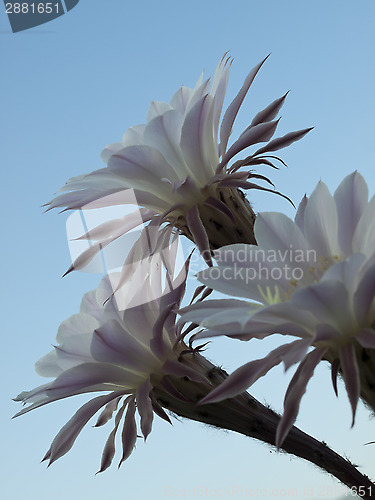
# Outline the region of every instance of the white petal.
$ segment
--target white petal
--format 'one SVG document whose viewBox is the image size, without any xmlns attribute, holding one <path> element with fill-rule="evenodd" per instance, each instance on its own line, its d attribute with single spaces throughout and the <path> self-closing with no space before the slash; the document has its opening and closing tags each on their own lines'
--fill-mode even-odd
<svg viewBox="0 0 375 500">
<path fill-rule="evenodd" d="M 364 210 L 355 230 L 353 238 L 353 247 L 352 245 L 353 252 L 360 252 L 365 254 L 369 256 L 374 253 L 375 243 L 375 196 L 373 196 L 369 202 Z"/>
<path fill-rule="evenodd" d="M 210 95 L 206 95 L 196 103 L 188 113 L 186 117 L 182 128 L 180 145 L 184 159 L 188 166 L 192 176 L 200 182 L 202 187 L 213 177 L 217 165 L 219 161 L 217 144 L 214 138 L 213 125 L 213 99 Z"/>
<path fill-rule="evenodd" d="M 308 257 L 307 251 L 309 248 L 308 244 L 303 234 L 296 224 L 289 218 L 283 214 L 274 212 L 263 212 L 258 215 L 255 222 L 254 229 L 259 248 L 266 250 L 275 250 L 280 261 L 293 262 L 296 250 L 303 253 Z"/>
<path fill-rule="evenodd" d="M 329 192 L 327 187 L 323 182 L 319 182 L 317 186 L 311 195 L 306 206 L 304 219 L 305 225 L 305 235 L 309 242 L 312 248 L 316 249 L 319 257 L 326 258 L 332 256 L 341 256 L 342 252 L 338 242 L 338 219 L 336 205 L 333 198 Z"/>
<path fill-rule="evenodd" d="M 99 327 L 99 322 L 94 318 L 90 315 L 85 313 L 80 313 L 71 316 L 60 324 L 56 338 L 60 344 L 65 343 L 67 346 L 74 336 L 78 335 L 89 334 L 93 332 L 95 328 Z"/>
<path fill-rule="evenodd" d="M 349 297 L 348 292 L 343 283 L 336 281 L 323 281 L 315 285 L 306 287 L 295 292 L 292 297 L 292 302 L 295 307 L 304 309 L 314 315 L 318 323 L 331 325 L 340 331 L 345 332 L 354 327 L 354 319 L 351 311 L 349 307 Z"/>
<path fill-rule="evenodd" d="M 188 87 L 182 86 L 173 96 L 170 102 L 170 105 L 175 109 L 180 112 L 180 113 L 185 114 L 186 108 L 190 98 L 192 95 L 194 91 L 190 88 Z"/>
<path fill-rule="evenodd" d="M 56 377 L 60 375 L 63 371 L 63 369 L 60 365 L 56 354 L 56 350 L 53 350 L 37 361 L 35 365 L 35 369 L 38 374 L 45 377 Z"/>
<path fill-rule="evenodd" d="M 148 110 L 147 117 L 147 122 L 149 122 L 154 118 L 159 115 L 162 114 L 167 111 L 172 109 L 172 107 L 170 104 L 160 101 L 152 101 Z"/>
<path fill-rule="evenodd" d="M 338 220 L 339 241 L 343 252 L 348 256 L 353 252 L 352 243 L 353 237 L 359 220 L 367 204 L 368 196 L 368 188 L 364 179 L 359 173 L 355 171 L 343 180 L 335 192 L 334 196 L 337 208 Z"/>
<path fill-rule="evenodd" d="M 178 179 L 183 179 L 187 172 L 187 168 L 182 155 L 180 147 L 180 143 L 182 123 L 182 116 L 178 111 L 172 110 L 160 115 L 159 115 L 149 122 L 144 133 L 144 143 L 160 151 L 168 163 L 175 171 Z M 166 169 L 163 176 L 172 181 L 177 177 L 170 177 Z"/>
</svg>

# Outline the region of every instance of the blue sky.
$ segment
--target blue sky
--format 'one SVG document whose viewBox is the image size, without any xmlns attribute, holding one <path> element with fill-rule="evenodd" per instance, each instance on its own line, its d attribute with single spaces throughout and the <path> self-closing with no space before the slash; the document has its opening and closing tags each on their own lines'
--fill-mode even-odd
<svg viewBox="0 0 375 500">
<path fill-rule="evenodd" d="M 309 2 L 288 0 L 234 0 L 168 1 L 81 0 L 75 9 L 48 24 L 12 35 L 4 10 L 0 9 L 1 64 L 2 214 L 3 247 L 2 326 L 3 336 L 2 443 L 7 452 L 2 468 L 2 489 L 5 500 L 47 498 L 88 498 L 98 500 L 107 495 L 135 500 L 183 497 L 184 489 L 191 488 L 190 496 L 217 497 L 220 488 L 242 492 L 242 497 L 265 497 L 261 490 L 267 487 L 267 497 L 338 498 L 345 493 L 339 484 L 305 462 L 275 452 L 247 438 L 189 422 L 175 422 L 173 429 L 164 422 L 157 422 L 147 444 L 141 444 L 119 472 L 115 468 L 95 477 L 108 429 L 85 429 L 70 453 L 47 470 L 39 462 L 55 434 L 80 405 L 78 400 L 60 402 L 10 422 L 10 418 L 18 408 L 10 397 L 45 382 L 34 373 L 33 363 L 51 349 L 59 323 L 78 310 L 82 294 L 98 285 L 99 275 L 76 272 L 61 280 L 70 263 L 65 231 L 66 216 L 54 212 L 43 215 L 41 207 L 68 178 L 102 167 L 99 153 L 106 144 L 119 140 L 129 126 L 144 122 L 150 100 L 168 100 L 181 84 L 192 86 L 203 68 L 211 76 L 222 53 L 229 50 L 234 59 L 227 94 L 229 103 L 249 70 L 269 53 L 273 53 L 260 72 L 237 120 L 234 137 L 246 127 L 253 115 L 274 99 L 291 90 L 281 114 L 280 133 L 314 125 L 314 131 L 282 154 L 290 167 L 270 174 L 278 189 L 298 202 L 305 192 L 310 193 L 321 178 L 333 190 L 345 175 L 357 169 L 366 177 L 372 195 L 375 190 L 373 152 L 375 9 L 373 1 L 334 0 Z M 322 366 L 314 377 L 303 400 L 297 425 L 341 452 L 345 453 L 369 475 L 374 474 L 375 448 L 363 444 L 375 438 L 374 422 L 363 407 L 359 409 L 356 426 L 350 430 L 350 407 L 341 384 L 339 400 L 334 397 L 327 367 Z M 207 355 L 230 371 L 255 354 L 249 347 L 222 339 L 214 342 Z M 252 393 L 281 412 L 284 391 L 289 377 L 276 370 L 254 386 Z M 257 211 L 279 210 L 292 216 L 294 210 L 283 200 L 269 194 L 256 194 L 251 198 Z"/>
</svg>

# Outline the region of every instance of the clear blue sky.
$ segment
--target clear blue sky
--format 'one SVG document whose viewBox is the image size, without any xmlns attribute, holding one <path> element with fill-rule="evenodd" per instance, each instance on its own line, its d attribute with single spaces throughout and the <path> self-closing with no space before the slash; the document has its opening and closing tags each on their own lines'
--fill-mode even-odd
<svg viewBox="0 0 375 500">
<path fill-rule="evenodd" d="M 2 381 L 2 493 L 5 500 L 87 498 L 98 500 L 111 495 L 119 499 L 143 500 L 183 497 L 183 488 L 191 488 L 191 495 L 213 498 L 220 488 L 243 490 L 232 498 L 260 498 L 262 488 L 267 488 L 267 498 L 338 498 L 345 493 L 334 481 L 305 462 L 272 452 L 265 446 L 238 435 L 220 432 L 197 423 L 176 421 L 172 429 L 163 421 L 157 423 L 146 445 L 142 443 L 118 472 L 115 467 L 96 477 L 103 445 L 110 430 L 86 428 L 70 453 L 47 470 L 39 462 L 55 434 L 81 403 L 73 399 L 51 405 L 11 422 L 10 418 L 19 408 L 10 398 L 45 381 L 34 373 L 33 363 L 49 350 L 60 322 L 77 311 L 83 292 L 96 287 L 100 277 L 79 272 L 60 279 L 70 263 L 65 231 L 66 216 L 56 212 L 43 215 L 40 207 L 70 177 L 102 167 L 99 153 L 106 144 L 119 140 L 129 126 L 144 122 L 150 100 L 168 100 L 181 84 L 193 85 L 203 68 L 210 76 L 222 54 L 229 49 L 234 58 L 227 96 L 232 99 L 250 68 L 272 51 L 245 103 L 233 135 L 243 130 L 255 113 L 291 88 L 282 115 L 280 133 L 315 125 L 315 130 L 283 154 L 290 167 L 271 174 L 278 188 L 296 202 L 322 178 L 332 190 L 349 173 L 357 168 L 367 179 L 372 195 L 375 190 L 374 140 L 375 80 L 375 3 L 371 0 L 315 0 L 226 0 L 174 1 L 80 0 L 78 6 L 57 20 L 28 31 L 12 34 L 4 10 L 0 5 L 2 188 Z M 310 384 L 302 403 L 298 425 L 341 452 L 346 453 L 369 475 L 375 476 L 375 447 L 363 445 L 375 438 L 375 424 L 364 407 L 359 409 L 356 427 L 350 430 L 350 407 L 341 384 L 339 400 L 334 397 L 327 368 L 322 366 Z M 215 342 L 207 355 L 230 371 L 255 354 L 248 346 L 223 339 Z M 280 411 L 288 377 L 276 370 L 254 386 L 253 394 Z M 257 211 L 280 210 L 292 216 L 294 211 L 285 201 L 263 193 L 252 198 Z"/>
</svg>

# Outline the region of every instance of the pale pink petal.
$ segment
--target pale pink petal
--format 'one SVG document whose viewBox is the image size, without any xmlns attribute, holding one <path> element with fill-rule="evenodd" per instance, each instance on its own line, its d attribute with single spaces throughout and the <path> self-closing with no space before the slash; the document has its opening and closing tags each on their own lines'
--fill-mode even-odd
<svg viewBox="0 0 375 500">
<path fill-rule="evenodd" d="M 171 106 L 178 111 L 183 114 L 185 113 L 188 102 L 194 91 L 190 88 L 185 86 L 182 86 L 173 96 L 170 102 Z"/>
<path fill-rule="evenodd" d="M 375 247 L 375 196 L 373 196 L 365 208 L 359 220 L 353 236 L 352 247 L 353 252 L 360 252 L 370 256 L 373 252 Z"/>
<path fill-rule="evenodd" d="M 98 321 L 100 321 L 102 316 L 103 310 L 103 301 L 99 302 L 96 299 L 97 290 L 93 290 L 88 292 L 83 296 L 80 307 L 80 312 L 87 315 L 91 316 Z M 98 288 L 102 288 L 102 283 L 101 281 Z M 99 325 L 97 323 L 96 327 Z M 107 296 L 108 298 L 108 293 Z"/>
<path fill-rule="evenodd" d="M 297 248 L 302 253 L 306 261 L 309 256 L 308 252 L 309 246 L 303 234 L 296 224 L 289 218 L 283 214 L 272 212 L 263 212 L 257 215 L 254 227 L 254 230 L 258 245 L 263 250 L 274 250 L 279 262 L 291 262 L 294 268 L 297 264 L 294 262 Z M 299 266 L 305 262 L 298 263 Z"/>
<path fill-rule="evenodd" d="M 362 271 L 362 278 L 353 297 L 353 301 L 356 315 L 360 325 L 368 321 L 368 317 L 371 312 L 374 301 L 375 295 L 375 265 L 371 259 L 366 266 Z"/>
<path fill-rule="evenodd" d="M 180 324 L 192 321 L 192 322 L 200 324 L 212 315 L 222 311 L 224 307 L 228 311 L 231 309 L 239 309 L 238 314 L 242 310 L 247 314 L 249 310 L 249 305 L 247 302 L 234 299 L 217 299 L 215 300 L 206 300 L 180 309 L 178 313 L 182 316 L 178 323 Z"/>
<path fill-rule="evenodd" d="M 135 395 L 129 401 L 128 406 L 127 413 L 126 411 L 125 421 L 122 434 L 122 442 L 123 452 L 122 457 L 120 461 L 119 466 L 130 456 L 135 446 L 137 437 L 137 430 L 135 418 L 135 408 L 136 410 L 135 401 Z"/>
<path fill-rule="evenodd" d="M 215 168 L 219 160 L 216 141 L 213 134 L 213 98 L 209 95 L 205 95 L 202 99 L 197 102 L 188 113 L 184 121 L 182 128 L 180 146 L 184 159 L 194 177 L 201 183 L 205 183 L 209 181 L 214 173 Z"/>
<path fill-rule="evenodd" d="M 50 465 L 69 451 L 83 428 L 96 412 L 110 401 L 118 396 L 118 393 L 110 393 L 112 394 L 97 397 L 82 406 L 75 414 L 62 428 L 56 436 L 53 441 L 48 452 L 49 464 Z"/>
<path fill-rule="evenodd" d="M 296 419 L 299 409 L 302 397 L 306 391 L 307 384 L 312 376 L 316 367 L 319 363 L 327 349 L 316 349 L 307 355 L 298 368 L 289 385 L 284 400 L 284 412 L 281 420 L 278 426 L 276 437 L 276 446 L 279 449 Z"/>
<path fill-rule="evenodd" d="M 305 194 L 300 203 L 297 210 L 295 217 L 295 222 L 296 224 L 302 232 L 303 233 L 305 232 L 304 223 L 304 217 L 306 206 L 308 202 L 308 198 L 307 198 L 306 194 Z"/>
<path fill-rule="evenodd" d="M 187 104 L 185 112 L 185 118 L 195 105 L 209 94 L 210 80 L 209 78 L 203 81 L 203 71 L 201 76 L 198 80 L 193 92 Z"/>
<path fill-rule="evenodd" d="M 150 394 L 153 410 L 160 418 L 161 418 L 172 425 L 172 423 L 170 419 L 164 410 L 156 400 L 153 394 L 151 392 L 151 396 Z"/>
<path fill-rule="evenodd" d="M 336 263 L 327 269 L 321 279 L 323 281 L 338 281 L 342 282 L 347 289 L 351 294 L 357 287 L 362 273 L 361 269 L 366 259 L 364 255 L 360 254 L 355 254 L 342 261 Z"/>
<path fill-rule="evenodd" d="M 234 397 L 243 392 L 260 378 L 262 377 L 275 366 L 281 362 L 283 356 L 287 351 L 290 348 L 289 345 L 283 345 L 272 351 L 264 358 L 249 362 L 237 369 L 222 383 L 199 402 L 200 405 L 205 404 L 218 402 L 228 398 Z"/>
<path fill-rule="evenodd" d="M 111 464 L 113 460 L 115 453 L 115 439 L 118 428 L 125 409 L 131 397 L 132 396 L 128 396 L 124 401 L 122 405 L 115 418 L 115 424 L 114 428 L 111 432 L 106 442 L 102 455 L 100 470 L 96 473 L 98 474 L 106 470 Z"/>
<path fill-rule="evenodd" d="M 121 400 L 122 396 L 117 397 L 119 398 L 114 399 L 107 404 L 105 408 L 101 413 L 98 418 L 94 427 L 100 427 L 106 424 L 112 417 L 114 412 L 117 410 L 120 399 Z"/>
<path fill-rule="evenodd" d="M 351 311 L 347 307 L 349 299 L 348 291 L 342 282 L 336 281 L 321 281 L 318 284 L 302 288 L 294 293 L 292 297 L 292 302 L 295 307 L 305 309 L 315 316 L 316 320 L 320 323 L 330 325 L 345 331 L 353 324 L 353 319 Z"/>
<path fill-rule="evenodd" d="M 41 397 L 45 397 L 45 390 L 49 387 L 51 383 L 49 381 L 49 383 L 39 386 L 29 391 L 24 391 L 17 395 L 13 400 L 17 402 L 21 402 L 24 404 L 30 403 L 31 402 L 38 401 Z"/>
<path fill-rule="evenodd" d="M 157 187 L 156 195 L 168 197 L 170 190 L 167 184 L 160 182 L 163 177 L 169 178 L 172 182 L 180 180 L 173 168 L 166 160 L 160 151 L 152 147 L 143 145 L 131 146 L 124 149 L 113 155 L 110 159 L 108 164 L 108 168 L 112 175 L 116 175 L 123 179 L 124 185 L 141 189 L 153 193 Z"/>
<path fill-rule="evenodd" d="M 230 104 L 227 109 L 224 115 L 220 129 L 220 142 L 221 152 L 223 156 L 225 154 L 229 138 L 231 134 L 234 122 L 239 110 L 246 95 L 257 74 L 261 67 L 269 56 L 269 55 L 249 72 L 240 90 L 237 95 Z"/>
<path fill-rule="evenodd" d="M 175 171 L 178 177 L 186 176 L 186 167 L 179 144 L 181 135 L 182 121 L 182 116 L 178 111 L 172 110 L 160 115 L 158 115 L 149 122 L 144 133 L 144 144 L 152 147 L 160 151 L 168 163 Z M 168 174 L 168 169 L 163 176 L 171 180 Z"/>
<path fill-rule="evenodd" d="M 324 259 L 331 256 L 336 256 L 340 257 L 342 253 L 338 240 L 338 217 L 335 202 L 327 187 L 323 182 L 319 182 L 317 186 L 314 190 L 309 199 L 305 209 L 304 222 L 304 229 L 305 235 L 309 242 L 312 248 L 316 249 L 318 256 Z"/>
<path fill-rule="evenodd" d="M 346 255 L 350 255 L 353 251 L 352 244 L 353 237 L 359 220 L 367 205 L 368 195 L 368 187 L 363 177 L 356 171 L 344 179 L 336 190 L 334 196 L 337 208 L 338 218 L 338 230 L 340 246 Z"/>
<path fill-rule="evenodd" d="M 212 260 L 211 256 L 209 240 L 204 226 L 200 218 L 198 208 L 195 204 L 188 212 L 186 218 L 187 224 L 190 231 L 193 237 L 194 241 L 207 264 L 212 266 Z"/>
<path fill-rule="evenodd" d="M 41 358 L 35 365 L 35 369 L 38 374 L 44 377 L 56 377 L 60 375 L 63 371 L 63 369 L 58 362 L 58 359 L 56 354 L 56 350 L 53 350 Z"/>
<path fill-rule="evenodd" d="M 103 240 L 115 234 L 121 235 L 143 223 L 151 220 L 156 213 L 155 211 L 142 208 L 139 208 L 133 212 L 125 215 L 125 216 L 117 219 L 113 219 L 97 226 L 89 230 L 88 232 L 77 238 L 74 240 Z"/>
<path fill-rule="evenodd" d="M 165 322 L 169 315 L 171 310 L 176 304 L 168 304 L 160 313 L 153 327 L 152 332 L 152 337 L 150 341 L 150 346 L 152 351 L 157 357 L 162 358 L 167 350 L 167 346 L 164 337 L 164 333 L 163 331 Z"/>
<path fill-rule="evenodd" d="M 96 243 L 89 247 L 85 250 L 76 258 L 72 264 L 68 269 L 63 275 L 64 277 L 74 270 L 78 270 L 82 269 L 88 265 L 98 253 L 113 241 L 117 236 L 111 237 L 106 240 Z"/>
<path fill-rule="evenodd" d="M 142 144 L 143 136 L 146 125 L 142 124 L 138 125 L 136 125 L 131 127 L 125 131 L 123 135 L 122 140 L 123 147 L 134 145 L 138 145 Z"/>
<path fill-rule="evenodd" d="M 152 403 L 150 397 L 150 393 L 152 389 L 152 385 L 149 378 L 144 382 L 144 383 L 140 385 L 136 392 L 136 400 L 138 412 L 140 416 L 140 425 L 145 442 L 152 429 L 153 414 Z"/>
<path fill-rule="evenodd" d="M 64 397 L 75 394 L 79 391 L 84 390 L 89 390 L 93 387 L 101 386 L 101 390 L 111 390 L 123 387 L 124 389 L 131 388 L 139 384 L 140 377 L 136 374 L 119 366 L 115 366 L 108 363 L 84 363 L 64 372 L 54 381 L 50 385 L 46 391 L 51 397 Z"/>
<path fill-rule="evenodd" d="M 112 143 L 106 146 L 103 150 L 100 155 L 102 160 L 106 163 L 108 162 L 108 161 L 111 156 L 119 151 L 124 148 L 124 144 L 121 142 L 115 142 L 117 143 Z"/>
<path fill-rule="evenodd" d="M 91 353 L 94 359 L 100 362 L 117 364 L 125 366 L 131 369 L 135 369 L 142 372 L 144 367 L 155 358 L 148 352 L 148 346 L 145 346 L 140 339 L 125 330 L 123 325 L 116 320 L 110 320 L 95 330 L 92 337 L 91 348 Z"/>
<path fill-rule="evenodd" d="M 355 418 L 356 410 L 360 394 L 360 385 L 359 370 L 358 365 L 356 360 L 355 347 L 353 344 L 348 344 L 339 348 L 340 362 L 342 370 L 343 377 L 351 406 L 353 415 L 352 426 L 353 426 L 355 422 Z"/>
<path fill-rule="evenodd" d="M 253 155 L 258 155 L 267 152 L 276 151 L 282 149 L 303 138 L 307 133 L 313 129 L 313 127 L 305 129 L 289 133 L 281 137 L 275 139 L 270 142 L 265 146 L 257 150 Z"/>
<path fill-rule="evenodd" d="M 249 182 L 241 180 L 227 179 L 229 180 L 224 180 L 218 183 L 218 187 L 228 187 L 241 188 L 246 190 L 251 189 L 259 190 L 272 193 L 282 197 L 288 201 L 294 206 L 294 205 L 290 198 L 278 191 L 261 186 L 254 183 Z"/>
<path fill-rule="evenodd" d="M 304 359 L 309 348 L 312 344 L 312 338 L 308 338 L 306 339 L 298 340 L 291 343 L 288 350 L 282 357 L 284 365 L 286 371 L 293 365 L 303 360 Z"/>
<path fill-rule="evenodd" d="M 224 55 L 218 65 L 214 75 L 211 89 L 210 93 L 214 96 L 214 135 L 215 139 L 217 138 L 219 126 L 220 117 L 225 96 L 228 81 L 229 77 L 229 73 L 231 62 L 230 57 L 226 57 L 226 55 Z"/>
<path fill-rule="evenodd" d="M 241 151 L 246 148 L 257 143 L 269 141 L 269 140 L 274 134 L 276 130 L 278 124 L 278 120 L 270 122 L 262 123 L 249 128 L 245 131 L 239 138 L 229 149 L 224 155 L 217 169 L 218 173 L 229 161 L 232 158 Z"/>
<path fill-rule="evenodd" d="M 275 100 L 264 109 L 256 114 L 252 121 L 250 126 L 254 126 L 260 123 L 269 122 L 275 118 L 282 107 L 289 92 L 288 90 L 282 97 Z"/>
<path fill-rule="evenodd" d="M 162 114 L 172 109 L 172 106 L 168 103 L 167 103 L 160 101 L 152 101 L 149 107 L 147 115 L 147 122 L 149 122 L 154 118 L 157 116 Z"/>
</svg>

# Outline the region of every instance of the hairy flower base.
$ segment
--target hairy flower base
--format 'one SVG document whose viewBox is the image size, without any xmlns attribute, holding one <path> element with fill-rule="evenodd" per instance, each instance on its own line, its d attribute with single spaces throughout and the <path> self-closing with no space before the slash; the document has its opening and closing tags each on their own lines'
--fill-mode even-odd
<svg viewBox="0 0 375 500">
<path fill-rule="evenodd" d="M 212 388 L 221 384 L 228 376 L 225 371 L 214 365 L 198 353 L 189 356 L 193 356 L 195 366 L 200 365 L 203 373 L 212 385 L 193 382 L 185 378 L 172 377 L 173 384 L 179 391 L 181 399 L 176 398 L 159 388 L 154 389 L 154 394 L 157 401 L 161 406 L 181 417 L 205 423 L 223 429 L 231 430 L 267 443 L 276 446 L 276 431 L 281 417 L 262 404 L 246 392 L 220 402 L 209 404 L 199 405 L 199 401 L 210 392 Z M 293 426 L 287 437 L 282 444 L 281 450 L 304 459 L 316 465 L 334 476 L 350 488 L 354 487 L 359 491 L 364 490 L 363 498 L 373 498 L 370 493 L 375 491 L 375 484 L 366 476 L 361 474 L 350 462 L 334 452 L 324 443 L 320 442 Z"/>
<path fill-rule="evenodd" d="M 256 216 L 250 204 L 241 190 L 234 188 L 221 188 L 217 194 L 217 202 L 224 204 L 224 208 L 219 209 L 213 205 L 206 203 L 198 205 L 199 217 L 204 227 L 208 240 L 210 250 L 215 250 L 230 243 L 239 243 L 256 244 L 253 228 Z M 181 233 L 195 243 L 194 237 L 189 229 L 184 216 L 180 216 L 174 223 Z"/>
<path fill-rule="evenodd" d="M 200 209 L 200 215 L 202 222 L 205 227 L 210 244 L 210 248 L 215 250 L 231 242 L 239 243 L 256 244 L 253 227 L 255 220 L 255 214 L 249 202 L 241 190 L 233 188 L 223 188 L 219 193 L 220 199 L 229 209 L 233 215 L 233 220 L 218 211 L 214 211 L 206 206 L 204 211 Z"/>
</svg>

